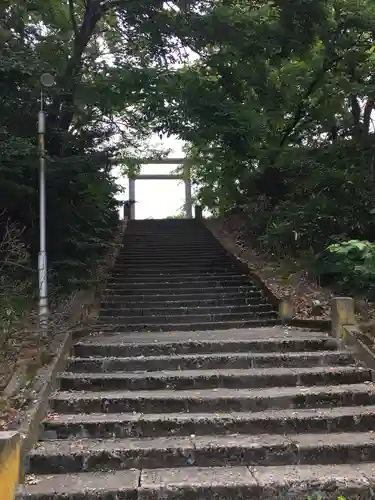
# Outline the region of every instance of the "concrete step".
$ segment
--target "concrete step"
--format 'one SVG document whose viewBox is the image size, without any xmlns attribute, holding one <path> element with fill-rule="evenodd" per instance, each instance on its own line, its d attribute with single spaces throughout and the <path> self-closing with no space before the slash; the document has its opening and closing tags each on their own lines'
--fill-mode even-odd
<svg viewBox="0 0 375 500">
<path fill-rule="evenodd" d="M 176 265 L 184 266 L 187 268 L 201 265 L 206 266 L 225 266 L 225 264 L 229 264 L 232 262 L 226 256 L 196 255 L 192 255 L 189 257 L 182 257 L 177 254 L 173 256 L 168 256 L 161 258 L 156 257 L 154 258 L 147 258 L 141 259 L 125 257 L 118 258 L 118 262 L 125 266 L 125 265 L 134 267 L 134 268 L 146 266 L 147 268 L 150 267 L 160 266 L 161 268 L 166 267 L 170 267 Z"/>
<path fill-rule="evenodd" d="M 226 293 L 208 292 L 196 294 L 184 293 L 186 294 L 178 294 L 178 298 L 174 293 L 155 295 L 145 295 L 141 294 L 127 295 L 111 293 L 104 296 L 102 304 L 113 304 L 113 307 L 117 307 L 117 304 L 122 304 L 125 306 L 138 305 L 146 306 L 150 303 L 150 307 L 155 307 L 159 304 L 164 307 L 170 304 L 194 305 L 215 304 L 219 305 L 228 303 L 241 304 L 243 305 L 261 303 L 266 300 L 259 291 L 249 292 L 245 294 L 237 292 Z"/>
<path fill-rule="evenodd" d="M 141 261 L 138 259 L 130 260 L 132 259 L 122 259 L 118 261 L 123 267 L 130 268 L 135 271 L 139 269 L 151 270 L 155 269 L 161 272 L 174 268 L 179 267 L 183 272 L 188 273 L 198 268 L 208 271 L 213 268 L 215 269 L 219 268 L 224 269 L 232 264 L 230 260 L 226 258 L 209 258 L 205 259 L 200 257 L 191 258 L 190 260 L 186 259 L 181 259 L 176 257 L 174 258 L 168 258 L 164 260 L 152 260 L 152 259 Z"/>
<path fill-rule="evenodd" d="M 189 286 L 185 288 L 178 288 L 169 286 L 164 287 L 160 284 L 152 288 L 148 287 L 133 289 L 124 289 L 119 286 L 108 284 L 105 290 L 105 293 L 108 298 L 112 295 L 110 294 L 128 296 L 134 295 L 155 296 L 166 295 L 171 290 L 176 299 L 179 295 L 186 295 L 186 292 L 196 295 L 201 293 L 206 296 L 209 293 L 223 294 L 234 293 L 247 295 L 246 294 L 257 292 L 258 290 L 255 286 L 251 285 L 223 286 L 208 286 L 204 284 L 200 286 L 194 283 L 195 286 Z"/>
<path fill-rule="evenodd" d="M 340 497 L 368 499 L 372 498 L 375 484 L 375 462 L 338 465 L 259 466 L 255 468 L 250 466 L 224 467 L 186 467 L 170 469 L 152 469 L 70 474 L 36 476 L 32 484 L 22 487 L 18 499 L 37 500 L 48 500 L 52 498 L 56 500 L 137 500 L 242 500 L 257 499 L 261 500 L 317 498 L 317 494 L 325 500 L 335 500 Z M 83 496 L 82 492 L 84 485 L 89 485 Z"/>
<path fill-rule="evenodd" d="M 272 353 L 276 352 L 287 354 L 294 352 L 318 352 L 337 349 L 337 341 L 331 337 L 327 336 L 309 338 L 303 335 L 291 337 L 275 337 L 271 327 L 269 331 L 269 337 L 251 338 L 250 334 L 241 338 L 231 338 L 232 331 L 223 330 L 221 339 L 195 335 L 191 332 L 180 332 L 181 336 L 175 334 L 167 337 L 163 333 L 158 337 L 150 337 L 146 334 L 147 338 L 138 341 L 130 335 L 100 339 L 94 338 L 76 343 L 73 349 L 75 355 L 81 357 L 111 357 L 115 356 L 120 357 L 183 355 L 221 353 Z"/>
<path fill-rule="evenodd" d="M 222 297 L 200 300 L 200 298 L 196 298 L 196 300 L 174 300 L 174 295 L 163 296 L 169 300 L 152 300 L 152 298 L 146 297 L 139 295 L 130 299 L 120 296 L 116 298 L 112 296 L 110 301 L 103 301 L 101 304 L 101 310 L 114 310 L 128 309 L 126 310 L 141 308 L 157 311 L 165 307 L 177 308 L 186 307 L 184 308 L 205 307 L 217 307 L 221 306 L 234 307 L 250 306 L 258 304 L 262 304 L 266 303 L 266 299 L 262 296 L 260 292 L 255 292 L 254 294 L 244 297 L 238 294 L 232 297 Z"/>
<path fill-rule="evenodd" d="M 257 411 L 252 412 L 242 411 L 238 412 L 202 413 L 191 412 L 177 413 L 127 413 L 51 414 L 43 423 L 44 430 L 43 439 L 75 439 L 96 438 L 105 439 L 118 438 L 141 437 L 189 436 L 193 434 L 199 436 L 208 435 L 255 434 L 253 435 L 270 434 L 314 433 L 366 432 L 374 431 L 375 412 L 375 405 L 367 406 L 346 406 L 304 409 L 297 408 Z"/>
<path fill-rule="evenodd" d="M 215 246 L 209 243 L 202 245 L 195 245 L 191 244 L 190 246 L 172 245 L 165 246 L 143 245 L 131 246 L 133 245 L 125 245 L 120 248 L 119 257 L 130 256 L 134 256 L 138 255 L 148 257 L 155 255 L 161 256 L 165 255 L 169 255 L 169 256 L 177 254 L 183 256 L 189 256 L 198 251 L 200 255 L 223 255 L 229 257 L 231 256 L 223 246 Z"/>
<path fill-rule="evenodd" d="M 365 383 L 306 387 L 277 387 L 257 389 L 225 389 L 191 390 L 131 391 L 95 392 L 91 391 L 71 392 L 59 391 L 52 396 L 50 402 L 51 410 L 60 413 L 97 413 L 140 412 L 144 413 L 203 412 L 257 411 L 273 409 L 308 408 L 321 408 L 335 406 L 355 406 L 375 404 L 375 388 L 372 382 Z"/>
<path fill-rule="evenodd" d="M 271 471 L 269 467 L 223 467 L 201 468 L 197 467 L 173 469 L 143 470 L 73 474 L 36 477 L 35 484 L 24 487 L 19 493 L 30 500 L 47 499 L 50 492 L 54 490 L 56 500 L 64 499 L 77 500 L 83 498 L 78 492 L 83 483 L 92 485 L 85 496 L 89 500 L 115 500 L 122 499 L 154 500 L 162 498 L 166 500 L 187 499 L 227 500 L 256 499 L 269 500 L 277 498 L 307 498 L 317 491 L 321 492 L 324 499 L 335 499 L 342 495 L 346 498 L 370 498 L 374 482 L 374 463 L 363 464 L 324 466 L 277 466 Z"/>
<path fill-rule="evenodd" d="M 178 251 L 182 251 L 204 249 L 208 248 L 214 250 L 224 248 L 217 242 L 213 242 L 204 235 L 190 234 L 191 235 L 176 234 L 165 237 L 155 238 L 157 237 L 143 235 L 138 237 L 129 238 L 128 240 L 123 240 L 122 249 L 128 250 L 139 249 L 148 249 L 152 247 L 159 249 L 165 248 L 167 250 L 174 248 Z"/>
<path fill-rule="evenodd" d="M 163 307 L 155 308 L 137 307 L 129 306 L 125 308 L 106 308 L 100 310 L 100 315 L 104 320 L 106 317 L 119 318 L 123 318 L 135 316 L 150 317 L 165 317 L 181 315 L 187 316 L 201 314 L 215 316 L 218 314 L 227 314 L 231 313 L 240 314 L 255 314 L 261 312 L 274 312 L 275 308 L 266 303 L 256 303 L 258 304 L 215 306 L 201 306 L 189 307 L 185 306 L 175 307 Z"/>
<path fill-rule="evenodd" d="M 205 251 L 203 247 L 201 248 L 197 247 L 194 252 L 193 250 L 183 253 L 169 245 L 169 250 L 155 249 L 150 246 L 150 253 L 140 249 L 129 254 L 129 251 L 120 251 L 117 258 L 117 262 L 123 262 L 127 260 L 132 260 L 137 259 L 136 252 L 142 261 L 150 261 L 148 260 L 162 261 L 170 259 L 183 261 L 190 261 L 194 259 L 198 259 L 203 262 L 214 260 L 219 260 L 217 261 L 235 259 L 235 257 L 231 257 L 228 253 L 219 249 L 218 251 L 212 251 L 211 247 L 209 251 Z"/>
<path fill-rule="evenodd" d="M 223 312 L 223 308 L 209 309 L 203 312 L 199 309 L 193 310 L 188 313 L 180 309 L 176 314 L 156 315 L 129 315 L 121 316 L 117 314 L 114 316 L 101 316 L 98 321 L 99 325 L 103 324 L 108 326 L 115 325 L 145 325 L 149 324 L 156 325 L 187 323 L 191 324 L 198 323 L 200 324 L 212 322 L 217 322 L 234 321 L 238 322 L 261 319 L 278 319 L 278 313 L 269 308 L 263 310 L 257 307 L 244 312 Z"/>
<path fill-rule="evenodd" d="M 361 383 L 372 380 L 371 371 L 359 366 L 353 367 L 340 367 L 272 368 L 222 369 L 206 370 L 202 369 L 178 371 L 169 370 L 139 373 L 71 373 L 67 372 L 60 374 L 58 378 L 61 390 L 90 391 L 119 390 L 139 391 L 162 390 L 208 389 L 223 388 L 241 389 L 246 388 L 254 389 L 275 387 L 312 386 L 333 385 Z"/>
<path fill-rule="evenodd" d="M 180 280 L 168 280 L 164 278 L 152 282 L 144 283 L 143 280 L 135 281 L 131 282 L 118 280 L 113 280 L 109 279 L 107 283 L 107 289 L 118 289 L 142 290 L 140 291 L 151 289 L 181 289 L 186 290 L 190 289 L 219 288 L 228 287 L 233 288 L 235 287 L 241 289 L 241 287 L 251 288 L 253 292 L 258 289 L 253 282 L 248 279 L 241 278 L 234 280 L 226 280 L 225 278 L 221 280 L 207 280 L 199 279 L 186 281 Z"/>
<path fill-rule="evenodd" d="M 145 244 L 131 247 L 127 246 L 120 249 L 117 258 L 117 262 L 120 262 L 124 259 L 129 258 L 136 259 L 138 255 L 143 259 L 150 260 L 154 257 L 158 259 L 173 258 L 179 257 L 182 260 L 201 256 L 205 258 L 211 258 L 216 257 L 230 259 L 235 259 L 235 257 L 227 252 L 223 247 L 213 247 L 209 244 L 191 246 L 189 247 L 170 244 L 162 245 Z"/>
<path fill-rule="evenodd" d="M 250 353 L 246 352 L 240 353 L 231 352 L 225 353 L 193 354 L 127 357 L 110 357 L 70 358 L 67 370 L 71 372 L 84 372 L 109 373 L 118 371 L 123 372 L 141 372 L 161 370 L 228 369 L 266 368 L 277 367 L 289 367 L 298 368 L 303 367 L 328 366 L 332 367 L 354 365 L 355 361 L 351 353 L 340 350 L 335 351 L 302 352 L 280 353 Z"/>
<path fill-rule="evenodd" d="M 150 254 L 154 251 L 158 255 L 174 253 L 188 255 L 192 253 L 196 254 L 201 252 L 206 254 L 213 253 L 219 253 L 228 255 L 226 250 L 220 245 L 214 244 L 210 241 L 205 240 L 187 241 L 186 238 L 177 237 L 173 240 L 158 241 L 152 240 L 142 240 L 129 242 L 125 242 L 120 248 L 120 256 L 130 253 L 134 253 L 138 252 L 146 254 Z"/>
<path fill-rule="evenodd" d="M 91 439 L 40 442 L 30 455 L 30 473 L 35 474 L 75 473 L 84 472 L 151 468 L 152 469 L 186 467 L 222 467 L 242 465 L 265 466 L 316 464 L 351 464 L 362 461 L 375 462 L 375 436 L 373 432 L 351 432 L 326 434 L 252 435 L 200 436 L 116 439 L 99 440 Z"/>
<path fill-rule="evenodd" d="M 220 245 L 213 245 L 210 243 L 206 243 L 203 245 L 190 244 L 189 246 L 173 245 L 168 245 L 168 248 L 164 245 L 160 246 L 156 245 L 141 245 L 133 246 L 130 244 L 121 247 L 118 255 L 121 257 L 126 256 L 138 255 L 148 257 L 155 255 L 161 256 L 166 255 L 175 255 L 176 251 L 180 256 L 189 256 L 197 250 L 202 255 L 217 255 L 232 256 L 225 248 Z"/>
<path fill-rule="evenodd" d="M 252 319 L 252 317 L 247 317 L 243 319 L 219 321 L 219 320 L 202 321 L 172 322 L 165 323 L 147 322 L 143 321 L 138 323 L 129 323 L 123 324 L 115 323 L 111 324 L 99 323 L 97 325 L 102 332 L 120 333 L 135 332 L 165 332 L 192 331 L 223 330 L 230 328 L 240 329 L 243 328 L 252 328 L 278 325 L 282 322 L 277 318 L 275 313 L 274 318 L 270 317 L 260 317 L 256 319 Z"/>
<path fill-rule="evenodd" d="M 156 275 L 135 277 L 133 276 L 129 277 L 124 273 L 118 273 L 110 275 L 109 280 L 111 282 L 120 282 L 124 284 L 129 283 L 129 284 L 138 283 L 149 284 L 155 282 L 193 282 L 197 281 L 212 282 L 232 282 L 243 281 L 247 282 L 252 281 L 250 277 L 244 274 L 231 274 L 227 273 L 208 275 L 210 274 L 194 275 Z"/>
<path fill-rule="evenodd" d="M 232 274 L 238 272 L 238 267 L 233 263 L 228 262 L 224 265 L 213 265 L 209 266 L 205 264 L 186 267 L 186 266 L 180 264 L 176 265 L 172 263 L 170 267 L 158 268 L 136 268 L 117 262 L 113 268 L 113 273 L 123 273 L 128 277 L 134 276 L 138 277 L 152 275 L 164 276 L 169 275 L 183 275 L 187 274 L 194 275 L 200 275 L 203 273 L 209 274 L 222 273 L 228 273 Z"/>
<path fill-rule="evenodd" d="M 124 241 L 128 240 L 132 242 L 143 237 L 144 239 L 148 238 L 154 241 L 179 237 L 182 238 L 184 237 L 190 241 L 193 241 L 189 238 L 193 237 L 197 237 L 211 241 L 213 239 L 211 234 L 206 228 L 202 227 L 197 227 L 185 228 L 182 230 L 178 228 L 173 229 L 171 228 L 161 228 L 157 230 L 138 231 L 134 231 L 129 228 L 124 235 Z"/>
</svg>

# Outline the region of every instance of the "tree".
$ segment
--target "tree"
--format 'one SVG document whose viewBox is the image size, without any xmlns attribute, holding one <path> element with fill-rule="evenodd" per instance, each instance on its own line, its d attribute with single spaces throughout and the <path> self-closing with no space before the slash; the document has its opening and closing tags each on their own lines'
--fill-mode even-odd
<svg viewBox="0 0 375 500">
<path fill-rule="evenodd" d="M 185 33 L 186 44 L 201 57 L 196 61 L 177 70 L 155 76 L 158 95 L 148 102 L 146 111 L 158 130 L 176 134 L 190 143 L 188 150 L 193 166 L 193 178 L 198 185 L 200 202 L 210 208 L 224 211 L 242 208 L 249 214 L 249 227 L 268 247 L 275 248 L 280 243 L 284 250 L 319 250 L 335 238 L 374 236 L 373 223 L 374 136 L 371 115 L 374 103 L 375 23 L 375 7 L 372 1 L 298 1 L 250 2 L 240 1 L 214 2 L 213 8 L 196 19 Z"/>
<path fill-rule="evenodd" d="M 36 144 L 36 119 L 39 107 L 40 75 L 45 71 L 55 75 L 57 85 L 44 95 L 47 114 L 47 198 L 48 252 L 50 265 L 55 271 L 55 281 L 65 285 L 84 279 L 90 267 L 101 254 L 111 237 L 117 223 L 117 203 L 115 198 L 118 188 L 112 173 L 112 163 L 125 161 L 131 171 L 138 168 L 137 162 L 125 158 L 150 156 L 150 152 L 142 145 L 152 131 L 139 106 L 146 98 L 150 67 L 163 64 L 169 46 L 160 30 L 160 25 L 169 15 L 162 7 L 162 2 L 154 0 L 139 2 L 128 0 L 71 0 L 46 2 L 17 0 L 13 2 L 2 0 L 0 4 L 2 60 L 0 71 L 0 211 L 6 210 L 7 218 L 25 228 L 23 237 L 30 248 L 35 269 L 38 249 L 38 155 Z M 0 224 L 0 234 L 5 231 L 5 226 Z"/>
</svg>

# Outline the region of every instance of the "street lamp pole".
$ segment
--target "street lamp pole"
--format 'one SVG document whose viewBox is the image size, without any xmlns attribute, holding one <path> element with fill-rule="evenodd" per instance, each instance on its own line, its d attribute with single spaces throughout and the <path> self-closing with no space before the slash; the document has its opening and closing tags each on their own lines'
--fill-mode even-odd
<svg viewBox="0 0 375 500">
<path fill-rule="evenodd" d="M 45 152 L 45 121 L 43 87 L 51 87 L 54 83 L 54 79 L 52 75 L 45 73 L 41 77 L 40 109 L 38 115 L 39 154 L 40 163 L 39 176 L 39 207 L 40 229 L 40 247 L 38 257 L 38 273 L 39 295 L 39 326 L 45 333 L 48 329 L 48 299 L 47 276 L 47 261 L 46 238 L 46 175 Z"/>
</svg>

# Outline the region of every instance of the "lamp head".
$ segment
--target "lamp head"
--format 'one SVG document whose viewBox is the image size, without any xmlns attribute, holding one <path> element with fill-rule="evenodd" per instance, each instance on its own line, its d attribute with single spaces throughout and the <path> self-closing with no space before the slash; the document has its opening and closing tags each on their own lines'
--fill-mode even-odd
<svg viewBox="0 0 375 500">
<path fill-rule="evenodd" d="M 55 81 L 54 76 L 49 73 L 46 73 L 42 74 L 40 79 L 41 83 L 44 87 L 51 87 L 54 85 Z"/>
</svg>

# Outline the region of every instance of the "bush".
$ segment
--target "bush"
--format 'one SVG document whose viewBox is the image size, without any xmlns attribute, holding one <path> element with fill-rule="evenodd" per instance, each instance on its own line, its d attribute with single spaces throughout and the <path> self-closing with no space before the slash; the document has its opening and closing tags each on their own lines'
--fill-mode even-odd
<svg viewBox="0 0 375 500">
<path fill-rule="evenodd" d="M 315 270 L 325 284 L 333 284 L 338 285 L 341 289 L 359 292 L 366 292 L 375 296 L 375 244 L 368 241 L 351 240 L 348 241 L 329 245 L 322 253 L 317 256 Z"/>
</svg>

